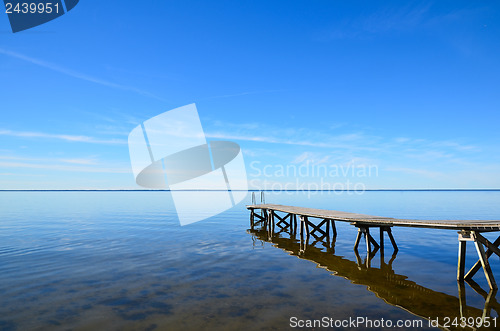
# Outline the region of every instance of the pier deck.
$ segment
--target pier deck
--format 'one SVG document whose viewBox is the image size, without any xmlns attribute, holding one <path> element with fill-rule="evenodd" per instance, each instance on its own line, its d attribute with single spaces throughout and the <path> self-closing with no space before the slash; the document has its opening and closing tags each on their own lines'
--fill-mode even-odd
<svg viewBox="0 0 500 331">
<path fill-rule="evenodd" d="M 348 222 L 358 228 L 358 234 L 355 240 L 354 249 L 357 250 L 361 237 L 364 236 L 368 254 L 371 254 L 373 245 L 374 251 L 381 249 L 382 254 L 384 247 L 384 231 L 388 235 L 395 251 L 399 251 L 392 233 L 391 228 L 395 226 L 445 229 L 458 230 L 459 252 L 458 261 L 457 280 L 471 279 L 481 267 L 483 269 L 486 279 L 491 289 L 498 289 L 491 270 L 488 259 L 494 253 L 500 257 L 500 236 L 492 243 L 480 234 L 484 232 L 500 231 L 500 220 L 424 220 L 402 219 L 353 213 L 348 212 L 262 203 L 264 204 L 253 204 L 247 206 L 251 213 L 250 218 L 252 227 L 261 222 L 270 228 L 275 225 L 287 227 L 297 230 L 297 215 L 300 219 L 300 233 L 308 236 L 317 232 L 324 236 L 330 236 L 330 226 L 334 236 L 337 236 L 335 221 Z M 472 241 L 476 248 L 479 259 L 467 273 L 465 273 L 465 254 L 467 241 Z M 379 228 L 380 234 L 379 244 L 371 235 L 370 228 Z M 314 223 L 310 218 L 320 219 L 319 223 Z M 281 217 L 277 212 L 286 213 Z M 255 210 L 260 210 L 261 214 L 256 213 Z M 324 224 L 327 229 L 322 229 Z M 275 218 L 279 219 L 276 223 Z"/>
</svg>

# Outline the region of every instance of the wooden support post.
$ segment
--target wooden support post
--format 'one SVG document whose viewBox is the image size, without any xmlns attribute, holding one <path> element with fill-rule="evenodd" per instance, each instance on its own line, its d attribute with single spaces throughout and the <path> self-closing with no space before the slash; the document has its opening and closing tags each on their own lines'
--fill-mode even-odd
<svg viewBox="0 0 500 331">
<path fill-rule="evenodd" d="M 273 212 L 273 210 L 266 210 L 267 218 L 268 219 L 267 223 L 268 227 L 268 231 L 269 237 L 272 237 L 274 230 Z"/>
<path fill-rule="evenodd" d="M 255 215 L 254 209 L 251 209 L 250 218 L 250 222 L 252 230 L 253 230 L 254 226 L 254 213 Z"/>
<path fill-rule="evenodd" d="M 367 253 L 370 254 L 371 252 L 370 238 L 369 229 L 367 226 L 365 229 L 364 227 L 364 235 L 366 243 L 367 249 Z"/>
<path fill-rule="evenodd" d="M 459 281 L 457 282 L 458 288 L 459 299 L 460 313 L 460 317 L 468 317 L 466 314 L 465 310 L 466 308 L 466 299 L 465 286 L 463 281 Z"/>
<path fill-rule="evenodd" d="M 392 271 L 392 264 L 394 260 L 395 260 L 397 256 L 397 252 L 395 251 L 391 257 L 391 258 L 388 263 L 388 265 Z"/>
<path fill-rule="evenodd" d="M 461 230 L 463 231 L 458 232 L 459 236 L 458 235 L 459 245 L 458 265 L 457 270 L 457 279 L 458 281 L 462 281 L 465 279 L 464 274 L 465 269 L 466 247 L 466 242 L 468 241 L 472 241 L 474 240 L 469 231 Z"/>
<path fill-rule="evenodd" d="M 308 217 L 306 216 L 301 216 L 303 219 L 305 227 L 306 235 L 308 238 L 310 234 L 309 228 L 309 224 Z"/>
<path fill-rule="evenodd" d="M 383 262 L 384 256 L 384 228 L 382 227 L 380 227 L 380 240 L 379 242 L 380 248 L 381 262 Z"/>
<path fill-rule="evenodd" d="M 490 290 L 485 299 L 485 304 L 482 316 L 484 322 L 485 318 L 491 316 L 491 301 L 494 301 L 491 299 L 495 298 L 497 291 L 496 287 L 495 289 L 490 289 Z"/>
<path fill-rule="evenodd" d="M 384 230 L 386 230 L 382 227 L 378 228 L 380 229 L 380 239 L 379 244 L 381 248 L 381 251 L 383 251 L 384 245 Z"/>
<path fill-rule="evenodd" d="M 463 282 L 464 278 L 465 266 L 466 244 L 466 240 L 459 240 L 459 251 L 458 262 L 457 279 L 458 281 Z"/>
<path fill-rule="evenodd" d="M 296 215 L 294 214 L 293 213 L 290 219 L 290 232 L 291 236 L 295 236 L 296 234 L 297 227 L 296 220 Z"/>
<path fill-rule="evenodd" d="M 356 262 L 359 270 L 361 270 L 362 260 L 358 252 L 357 248 L 355 248 L 354 251 L 356 259 Z"/>
<path fill-rule="evenodd" d="M 335 221 L 333 220 L 331 220 L 331 225 L 333 232 L 333 237 L 336 238 L 337 234 L 336 226 L 335 225 Z"/>
<path fill-rule="evenodd" d="M 330 220 L 326 219 L 324 220 L 326 223 L 326 235 L 329 242 L 330 234 Z"/>
<path fill-rule="evenodd" d="M 305 223 L 304 216 L 300 215 L 299 218 L 300 216 L 300 232 L 301 238 L 303 237 L 305 228 Z"/>
<path fill-rule="evenodd" d="M 310 237 L 308 236 L 306 236 L 304 241 L 303 252 L 304 254 L 306 250 L 309 245 L 309 241 Z"/>
<path fill-rule="evenodd" d="M 362 231 L 361 228 L 358 228 L 358 231 L 354 246 L 354 250 L 357 251 L 360 240 L 362 235 Z"/>
</svg>

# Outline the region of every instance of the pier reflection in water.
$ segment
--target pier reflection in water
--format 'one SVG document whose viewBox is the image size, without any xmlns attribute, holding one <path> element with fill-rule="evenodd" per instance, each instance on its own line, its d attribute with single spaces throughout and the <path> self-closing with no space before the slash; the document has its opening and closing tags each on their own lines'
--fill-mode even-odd
<svg viewBox="0 0 500 331">
<path fill-rule="evenodd" d="M 484 290 L 475 281 L 465 281 L 473 291 L 484 298 L 484 308 L 481 309 L 467 305 L 465 293 L 467 285 L 463 282 L 457 282 L 458 287 L 457 296 L 442 293 L 420 285 L 410 280 L 404 275 L 395 272 L 392 265 L 397 256 L 397 250 L 386 260 L 383 246 L 361 256 L 356 248 L 355 253 L 356 261 L 352 261 L 340 255 L 336 255 L 335 246 L 337 232 L 330 233 L 329 227 L 321 231 L 304 231 L 297 227 L 296 219 L 291 216 L 288 220 L 280 221 L 275 224 L 268 222 L 254 222 L 248 233 L 252 235 L 254 245 L 263 245 L 268 242 L 285 251 L 290 255 L 314 262 L 317 266 L 332 272 L 334 276 L 339 276 L 349 280 L 354 284 L 363 285 L 377 296 L 389 304 L 403 309 L 413 314 L 432 321 L 439 321 L 439 327 L 446 329 L 455 329 L 465 330 L 461 327 L 455 327 L 453 322 L 460 323 L 461 319 L 477 327 L 479 319 L 487 317 L 492 318 L 499 317 L 500 307 L 496 297 L 497 290 Z M 378 253 L 380 264 L 376 266 L 372 263 L 373 259 Z M 477 329 L 466 325 L 465 329 Z M 496 329 L 493 324 L 489 329 Z M 497 327 L 500 321 L 495 320 Z"/>
</svg>

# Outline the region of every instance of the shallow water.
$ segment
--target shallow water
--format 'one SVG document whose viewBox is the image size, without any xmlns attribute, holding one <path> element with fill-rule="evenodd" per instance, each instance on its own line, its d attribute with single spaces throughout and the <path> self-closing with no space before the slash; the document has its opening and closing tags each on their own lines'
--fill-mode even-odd
<svg viewBox="0 0 500 331">
<path fill-rule="evenodd" d="M 169 192 L 0 192 L 0 330 L 124 330 L 259 329 L 289 329 L 292 316 L 302 320 L 328 317 L 337 320 L 356 318 L 423 321 L 423 329 L 430 329 L 428 318 L 460 317 L 460 304 L 456 276 L 458 243 L 456 231 L 431 229 L 395 228 L 393 232 L 400 249 L 392 263 L 390 245 L 387 239 L 384 260 L 377 253 L 370 261 L 361 247 L 358 255 L 352 250 L 357 229 L 347 223 L 337 222 L 338 235 L 335 241 L 324 239 L 314 243 L 314 237 L 307 244 L 286 231 L 272 235 L 258 228 L 250 229 L 249 214 L 244 205 L 250 202 L 250 196 L 241 204 L 223 213 L 200 222 L 180 227 Z M 266 194 L 266 202 L 348 211 L 399 218 L 464 219 L 500 219 L 500 192 L 463 191 L 385 192 L 376 191 L 363 194 L 288 192 Z M 463 307 L 465 316 L 480 316 L 485 306 L 484 293 L 465 284 L 466 303 Z M 468 245 L 467 267 L 478 259 L 472 245 Z M 487 292 L 489 291 L 481 270 L 473 279 Z M 499 258 L 491 257 L 493 273 L 500 280 Z M 498 317 L 498 304 L 493 296 L 491 316 Z"/>
</svg>

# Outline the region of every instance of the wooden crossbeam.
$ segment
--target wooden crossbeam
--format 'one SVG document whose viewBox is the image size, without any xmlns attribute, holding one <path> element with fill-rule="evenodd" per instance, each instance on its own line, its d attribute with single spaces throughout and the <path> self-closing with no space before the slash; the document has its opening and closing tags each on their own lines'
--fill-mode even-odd
<svg viewBox="0 0 500 331">
<path fill-rule="evenodd" d="M 278 226 L 282 229 L 287 229 L 285 228 L 291 227 L 292 221 L 292 214 L 290 214 L 290 213 L 283 217 L 280 217 L 278 214 L 274 213 L 274 214 L 278 219 L 279 221 L 275 224 Z M 289 223 L 286 222 L 286 219 L 289 218 Z M 285 224 L 285 226 L 281 226 L 281 224 Z"/>
<path fill-rule="evenodd" d="M 457 281 L 472 280 L 473 277 L 482 266 L 483 270 L 490 289 L 497 289 L 497 287 L 488 259 L 494 253 L 500 256 L 500 250 L 498 247 L 500 244 L 500 236 L 492 243 L 478 232 L 476 231 L 464 231 L 459 232 L 459 251 L 457 273 Z M 464 277 L 465 266 L 466 244 L 467 241 L 473 241 L 479 258 L 477 262 L 473 266 Z M 487 251 L 485 251 L 485 247 L 487 247 Z"/>
<path fill-rule="evenodd" d="M 399 250 L 395 240 L 392 234 L 392 231 L 390 227 L 387 227 L 385 231 L 386 231 L 388 235 L 392 245 L 395 252 L 399 252 L 397 251 Z"/>
<path fill-rule="evenodd" d="M 485 274 L 485 276 L 489 285 L 491 289 L 497 288 L 497 286 L 494 278 L 492 272 L 491 268 L 489 264 L 488 257 L 486 256 L 483 244 L 479 241 L 477 236 L 475 232 L 473 230 L 474 242 L 475 246 L 479 256 L 479 258 Z"/>
<path fill-rule="evenodd" d="M 280 229 L 285 230 L 289 228 L 291 228 L 291 224 L 284 221 L 280 221 L 276 223 L 276 227 L 277 225 Z M 284 224 L 283 226 L 281 225 Z"/>
<path fill-rule="evenodd" d="M 479 233 L 476 232 L 475 234 L 478 241 L 482 243 L 487 249 L 488 251 L 493 252 L 489 254 L 488 258 L 494 253 L 498 256 L 500 257 L 500 250 L 498 247 L 500 243 L 500 242 L 496 244 L 491 243 L 489 240 L 484 237 Z M 500 237 L 496 239 L 500 239 Z"/>
<path fill-rule="evenodd" d="M 265 221 L 265 217 L 260 215 L 257 213 L 253 212 L 253 216 L 263 221 Z"/>
<path fill-rule="evenodd" d="M 314 223 L 310 222 L 307 220 L 306 222 L 312 227 L 312 231 L 309 233 L 313 233 L 317 231 L 321 233 L 325 236 L 326 236 L 326 232 L 321 229 L 321 228 L 327 221 L 328 220 L 324 220 L 317 225 L 314 225 Z"/>
<path fill-rule="evenodd" d="M 315 238 L 315 242 L 321 241 L 322 240 L 326 238 L 329 238 L 325 232 L 322 236 L 320 236 L 313 233 L 315 232 L 310 232 L 310 236 L 313 236 Z"/>
<path fill-rule="evenodd" d="M 311 244 L 311 246 L 317 245 L 315 244 L 319 242 L 323 243 L 323 246 L 327 248 L 329 248 L 329 238 L 326 236 L 318 237 L 313 234 L 310 235 L 314 237 L 314 241 Z"/>
<path fill-rule="evenodd" d="M 280 222 L 286 222 L 286 219 L 290 217 L 291 217 L 291 215 L 293 214 L 289 213 L 285 216 L 283 217 L 279 216 L 276 212 L 273 211 L 274 215 L 278 218 Z"/>
<path fill-rule="evenodd" d="M 261 224 L 259 223 L 264 223 L 266 222 L 266 218 L 262 216 L 255 212 L 252 208 L 250 216 L 250 220 L 252 228 L 256 225 Z M 255 220 L 256 217 L 259 220 Z"/>
<path fill-rule="evenodd" d="M 474 265 L 468 272 L 464 277 L 466 279 L 471 279 L 477 272 L 481 267 L 481 262 L 479 259 Z M 493 254 L 493 250 L 491 248 L 492 246 L 497 247 L 500 245 L 500 236 L 493 242 L 495 243 L 489 243 L 488 248 L 486 252 L 486 257 L 488 258 Z M 465 260 L 465 254 L 462 256 L 464 256 L 463 260 Z M 480 236 L 483 238 L 485 237 Z"/>
</svg>

